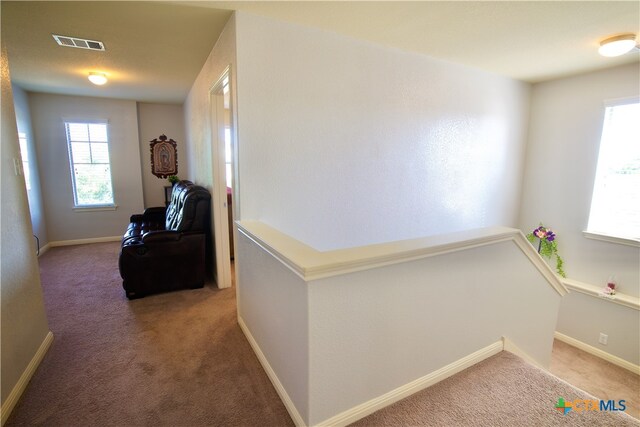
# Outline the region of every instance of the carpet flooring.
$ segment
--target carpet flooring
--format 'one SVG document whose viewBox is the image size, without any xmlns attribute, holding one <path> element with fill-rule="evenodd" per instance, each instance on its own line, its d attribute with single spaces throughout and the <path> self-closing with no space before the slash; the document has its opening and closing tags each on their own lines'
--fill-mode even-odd
<svg viewBox="0 0 640 427">
<path fill-rule="evenodd" d="M 119 242 L 53 248 L 40 258 L 41 277 L 50 328 L 54 334 L 53 343 L 5 426 L 292 426 L 291 419 L 237 324 L 235 288 L 219 290 L 212 286 L 151 296 L 135 301 L 126 300 L 117 269 Z M 354 426 L 490 426 L 570 425 L 575 426 L 640 426 L 626 414 L 570 412 L 565 416 L 553 408 L 558 399 L 593 398 L 564 382 L 529 365 L 511 354 L 503 352 L 446 380 L 356 422 Z"/>
<path fill-rule="evenodd" d="M 635 418 L 640 420 L 640 375 L 634 374 L 627 370 L 561 341 L 555 339 L 549 371 L 553 374 L 578 388 L 602 399 L 609 400 L 625 399 L 627 408 L 625 412 Z"/>
<path fill-rule="evenodd" d="M 559 397 L 572 402 L 579 398 L 591 400 L 596 398 L 537 368 L 508 352 L 501 352 L 445 380 L 378 411 L 352 424 L 351 427 L 395 426 L 449 426 L 470 427 L 493 426 L 528 426 L 621 427 L 640 426 L 639 422 L 625 413 L 571 410 L 566 414 L 555 409 Z"/>
<path fill-rule="evenodd" d="M 54 248 L 40 257 L 41 276 L 49 325 L 55 337 L 52 345 L 5 426 L 292 426 L 292 421 L 238 325 L 236 319 L 235 288 L 220 290 L 213 287 L 160 294 L 133 301 L 126 300 L 117 267 L 119 242 Z"/>
</svg>

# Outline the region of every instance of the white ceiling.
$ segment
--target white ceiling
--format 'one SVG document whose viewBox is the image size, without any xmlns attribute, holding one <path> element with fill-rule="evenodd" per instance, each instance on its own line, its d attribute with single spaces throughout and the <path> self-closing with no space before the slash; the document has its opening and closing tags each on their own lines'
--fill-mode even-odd
<svg viewBox="0 0 640 427">
<path fill-rule="evenodd" d="M 232 12 L 231 11 L 155 2 L 102 2 L 90 1 L 68 2 L 18 2 L 2 0 L 0 4 L 2 24 L 2 41 L 6 44 L 12 81 L 30 91 L 117 98 L 151 102 L 183 102 L 191 86 Z M 102 52 L 57 46 L 51 34 L 84 38 L 104 42 L 106 50 Z M 102 87 L 96 87 L 87 80 L 88 71 L 102 71 L 107 73 L 110 82 Z"/>
<path fill-rule="evenodd" d="M 2 37 L 7 46 L 13 81 L 28 90 L 59 93 L 113 97 L 152 102 L 182 102 L 232 11 L 241 10 L 297 24 L 314 27 L 383 45 L 467 65 L 528 82 L 536 82 L 639 61 L 638 51 L 618 58 L 604 58 L 597 54 L 598 41 L 608 36 L 627 32 L 640 33 L 640 1 L 485 1 L 343 2 L 225 2 L 203 1 L 143 2 L 18 2 L 2 1 Z M 53 33 L 103 41 L 108 49 L 105 53 L 58 47 L 51 37 Z M 93 87 L 86 79 L 86 74 L 95 68 L 109 73 L 110 81 L 105 87 Z"/>
</svg>

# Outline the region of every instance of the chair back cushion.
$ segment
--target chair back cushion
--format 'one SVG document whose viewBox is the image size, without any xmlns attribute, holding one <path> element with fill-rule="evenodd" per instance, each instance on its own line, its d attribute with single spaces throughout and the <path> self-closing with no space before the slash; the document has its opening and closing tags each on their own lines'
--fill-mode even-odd
<svg viewBox="0 0 640 427">
<path fill-rule="evenodd" d="M 209 229 L 209 215 L 211 199 L 210 193 L 203 187 L 196 185 L 189 181 L 180 181 L 174 185 L 172 192 L 170 204 L 167 206 L 165 230 L 170 230 L 184 232 L 205 231 Z"/>
</svg>

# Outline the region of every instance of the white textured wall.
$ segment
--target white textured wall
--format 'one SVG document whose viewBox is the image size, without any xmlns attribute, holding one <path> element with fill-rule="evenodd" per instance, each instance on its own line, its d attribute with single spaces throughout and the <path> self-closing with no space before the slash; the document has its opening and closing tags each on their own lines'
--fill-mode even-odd
<svg viewBox="0 0 640 427">
<path fill-rule="evenodd" d="M 13 159 L 20 159 L 20 154 L 8 63 L 4 45 L 2 45 L 1 64 L 1 157 L 2 165 L 0 169 L 2 185 L 1 198 L 1 239 L 0 243 L 1 321 L 1 381 L 0 400 L 3 405 L 45 338 L 49 331 L 45 312 L 35 247 L 24 180 L 23 175 L 15 176 L 13 168 Z"/>
<path fill-rule="evenodd" d="M 29 97 L 41 179 L 47 227 L 50 242 L 58 241 L 122 235 L 129 222 L 131 214 L 143 212 L 143 199 L 136 102 L 101 98 L 56 95 L 30 92 Z M 112 177 L 115 202 L 118 206 L 117 211 L 89 211 L 74 210 L 73 194 L 64 120 L 97 120 L 106 119 L 109 123 L 110 153 Z"/>
<path fill-rule="evenodd" d="M 236 101 L 236 46 L 235 17 L 232 15 L 212 50 L 191 88 L 184 105 L 186 136 L 186 149 L 188 170 L 186 175 L 181 175 L 208 189 L 212 196 L 212 203 L 215 196 L 214 187 L 212 148 L 212 131 L 210 91 L 222 76 L 226 69 L 230 67 L 230 93 L 234 124 L 237 116 Z M 243 261 L 243 257 L 235 254 L 236 270 Z M 215 234 L 215 213 L 212 208 L 212 234 Z M 234 211 L 239 212 L 239 205 L 234 197 Z M 213 270 L 217 267 L 214 253 Z M 212 239 L 215 249 L 216 235 Z M 238 191 L 238 186 L 234 185 L 234 191 Z M 216 277 L 215 270 L 212 275 Z M 236 282 L 239 283 L 239 275 Z"/>
<path fill-rule="evenodd" d="M 151 173 L 151 163 L 150 142 L 163 134 L 177 142 L 178 162 L 178 177 L 186 179 L 188 174 L 186 150 L 186 143 L 183 106 L 175 104 L 137 103 L 141 167 L 145 208 L 165 205 L 164 192 L 164 186 L 172 185 L 165 179 L 160 179 Z"/>
<path fill-rule="evenodd" d="M 309 283 L 310 389 L 310 426 L 424 376 L 496 342 L 504 335 L 544 367 L 549 365 L 554 329 L 561 297 L 545 280 L 512 241 L 316 281 Z"/>
<path fill-rule="evenodd" d="M 603 286 L 610 275 L 615 273 L 622 291 L 636 297 L 640 295 L 640 248 L 586 239 L 582 233 L 587 226 L 605 110 L 604 101 L 640 95 L 640 65 L 633 64 L 534 85 L 532 90 L 530 126 L 520 220 L 520 228 L 526 233 L 542 222 L 554 229 L 558 235 L 558 243 L 568 277 L 577 280 Z"/>
<path fill-rule="evenodd" d="M 320 250 L 417 237 L 491 225 L 516 225 L 529 97 L 529 85 L 428 57 L 386 48 L 331 33 L 237 12 L 238 104 L 242 219 L 261 220 Z"/>
<path fill-rule="evenodd" d="M 33 232 L 39 239 L 41 249 L 48 243 L 48 235 L 46 227 L 45 214 L 43 204 L 42 192 L 36 147 L 32 128 L 31 115 L 29 107 L 28 96 L 26 92 L 17 86 L 12 86 L 16 113 L 17 124 L 19 133 L 25 133 L 27 140 L 29 163 L 31 190 L 27 190 L 31 220 L 32 220 Z"/>
<path fill-rule="evenodd" d="M 640 365 L 640 312 L 632 308 L 608 302 L 595 297 L 577 292 L 573 292 L 563 298 L 560 308 L 557 328 L 559 332 L 637 365 Z M 600 331 L 608 336 L 608 345 L 603 345 L 598 342 Z"/>
<path fill-rule="evenodd" d="M 235 19 L 233 15 L 228 22 L 192 86 L 184 106 L 187 144 L 188 178 L 205 187 L 213 194 L 213 181 L 211 136 L 212 124 L 209 91 L 222 75 L 227 67 L 231 66 L 231 92 L 232 104 L 235 112 L 236 72 L 236 46 Z"/>
<path fill-rule="evenodd" d="M 621 67 L 533 85 L 530 126 L 521 212 L 519 226 L 526 233 L 541 222 L 553 228 L 557 234 L 559 250 L 565 261 L 565 270 L 569 278 L 604 287 L 610 274 L 616 274 L 620 291 L 636 297 L 640 295 L 640 248 L 588 239 L 581 233 L 587 226 L 605 108 L 604 101 L 640 95 L 640 68 L 638 63 Z M 636 364 L 640 364 L 640 335 L 638 331 L 640 312 L 602 300 L 589 297 L 573 292 L 563 299 L 557 331 Z M 609 333 L 609 343 L 605 346 L 598 343 L 599 332 Z"/>
<path fill-rule="evenodd" d="M 310 358 L 308 309 L 308 288 L 306 283 L 243 234 L 238 233 L 237 247 L 243 258 L 250 261 L 237 264 L 236 272 L 241 279 L 241 285 L 237 287 L 238 299 L 238 314 L 247 327 L 298 410 L 304 419 L 308 419 L 309 411 L 309 362 Z"/>
</svg>

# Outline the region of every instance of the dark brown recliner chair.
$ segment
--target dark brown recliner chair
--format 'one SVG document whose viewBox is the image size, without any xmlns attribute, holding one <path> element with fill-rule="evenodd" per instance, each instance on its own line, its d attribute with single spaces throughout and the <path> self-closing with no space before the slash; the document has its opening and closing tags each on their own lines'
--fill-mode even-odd
<svg viewBox="0 0 640 427">
<path fill-rule="evenodd" d="M 199 288 L 204 286 L 207 254 L 210 247 L 210 212 L 211 196 L 207 190 L 188 181 L 181 181 L 173 186 L 170 204 L 166 207 L 147 208 L 143 214 L 131 216 L 130 223 L 123 237 L 119 262 L 120 274 L 123 280 L 123 287 L 129 299 L 139 298 L 152 293 L 188 288 Z"/>
</svg>

